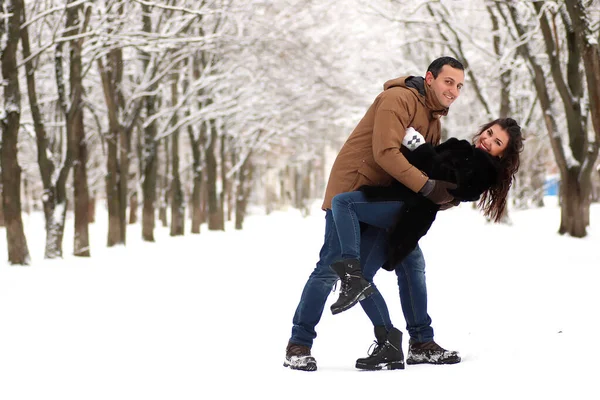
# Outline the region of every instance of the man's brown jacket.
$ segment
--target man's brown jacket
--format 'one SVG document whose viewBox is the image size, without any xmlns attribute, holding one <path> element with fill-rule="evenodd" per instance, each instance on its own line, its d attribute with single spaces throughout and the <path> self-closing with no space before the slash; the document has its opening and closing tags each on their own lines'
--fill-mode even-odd
<svg viewBox="0 0 600 400">
<path fill-rule="evenodd" d="M 355 190 L 364 185 L 377 186 L 389 186 L 394 178 L 415 192 L 419 191 L 428 179 L 426 175 L 408 162 L 401 150 L 403 138 L 408 127 L 412 127 L 423 135 L 427 142 L 437 145 L 440 141 L 441 131 L 440 117 L 447 114 L 448 109 L 442 106 L 421 77 L 401 77 L 384 83 L 384 91 L 379 94 L 364 116 L 346 141 L 336 158 L 331 170 L 322 207 L 324 210 L 331 208 L 332 198 L 337 194 Z"/>
</svg>

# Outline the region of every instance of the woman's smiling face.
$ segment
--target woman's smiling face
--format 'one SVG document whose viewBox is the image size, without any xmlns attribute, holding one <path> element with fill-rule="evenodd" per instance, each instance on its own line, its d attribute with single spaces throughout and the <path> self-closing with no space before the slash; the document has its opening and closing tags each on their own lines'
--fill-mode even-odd
<svg viewBox="0 0 600 400">
<path fill-rule="evenodd" d="M 510 137 L 506 130 L 502 128 L 497 124 L 496 124 L 479 134 L 474 146 L 487 152 L 492 156 L 501 157 L 505 149 L 507 148 Z"/>
</svg>

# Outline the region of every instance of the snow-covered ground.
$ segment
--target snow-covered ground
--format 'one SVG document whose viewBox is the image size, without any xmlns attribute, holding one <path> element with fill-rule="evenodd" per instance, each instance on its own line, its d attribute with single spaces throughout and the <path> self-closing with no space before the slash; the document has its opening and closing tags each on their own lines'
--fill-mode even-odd
<svg viewBox="0 0 600 400">
<path fill-rule="evenodd" d="M 291 328 L 291 320 L 304 283 L 315 264 L 322 241 L 324 214 L 319 211 L 304 219 L 297 210 L 248 217 L 244 231 L 209 232 L 203 227 L 202 234 L 171 238 L 166 228 L 157 228 L 156 243 L 142 243 L 139 225 L 129 226 L 127 247 L 106 248 L 106 218 L 101 214 L 91 228 L 92 258 L 84 259 L 72 257 L 72 221 L 65 235 L 63 260 L 43 260 L 44 234 L 42 215 L 25 216 L 27 238 L 32 257 L 31 267 L 8 266 L 4 228 L 0 232 L 0 400 L 33 399 L 111 399 L 348 399 L 409 398 L 430 399 L 600 399 L 600 348 L 598 344 L 600 328 L 600 263 L 598 253 L 600 241 L 600 205 L 593 205 L 588 238 L 578 239 L 558 236 L 559 211 L 555 204 L 542 209 L 511 212 L 513 226 L 487 224 L 468 204 L 439 214 L 437 221 L 421 243 L 427 262 L 430 311 L 438 344 L 461 352 L 463 363 L 447 366 L 419 365 L 396 371 L 365 372 L 354 369 L 355 358 L 364 357 L 374 338 L 371 324 L 359 306 L 332 317 L 328 302 L 313 349 L 319 370 L 312 373 L 288 370 L 281 365 Z M 394 275 L 382 269 L 375 280 L 387 301 L 395 325 L 405 330 Z"/>
</svg>

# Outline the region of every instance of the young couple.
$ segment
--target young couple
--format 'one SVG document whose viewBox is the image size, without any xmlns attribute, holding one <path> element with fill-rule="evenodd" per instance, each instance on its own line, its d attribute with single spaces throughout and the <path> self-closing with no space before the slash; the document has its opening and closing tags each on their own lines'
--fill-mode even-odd
<svg viewBox="0 0 600 400">
<path fill-rule="evenodd" d="M 287 346 L 284 366 L 299 370 L 312 371 L 317 369 L 316 359 L 311 355 L 311 348 L 327 298 L 337 280 L 341 280 L 340 296 L 331 308 L 334 315 L 347 309 L 359 302 L 374 325 L 377 346 L 370 356 L 356 361 L 358 369 L 404 369 L 402 333 L 392 325 L 385 301 L 373 283 L 373 277 L 380 267 L 396 272 L 402 308 L 410 337 L 406 363 L 454 364 L 461 361 L 458 352 L 445 350 L 435 342 L 431 320 L 427 312 L 427 294 L 425 278 L 425 262 L 417 241 L 427 232 L 439 210 L 445 210 L 463 201 L 479 201 L 478 205 L 485 215 L 497 222 L 505 210 L 508 191 L 519 166 L 519 155 L 523 146 L 520 126 L 509 118 L 494 120 L 482 126 L 473 138 L 473 143 L 452 138 L 440 144 L 441 117 L 447 115 L 449 107 L 459 95 L 464 82 L 464 68 L 460 62 L 450 57 L 443 57 L 432 61 L 424 77 L 409 76 L 388 81 L 341 149 L 332 167 L 322 207 L 325 211 L 325 238 L 316 266 L 305 285 L 293 319 L 292 334 Z"/>
</svg>

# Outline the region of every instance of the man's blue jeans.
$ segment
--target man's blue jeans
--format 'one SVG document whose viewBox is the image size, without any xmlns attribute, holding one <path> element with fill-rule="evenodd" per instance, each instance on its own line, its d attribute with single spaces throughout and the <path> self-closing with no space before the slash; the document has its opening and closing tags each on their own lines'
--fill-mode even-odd
<svg viewBox="0 0 600 400">
<path fill-rule="evenodd" d="M 410 254 L 395 267 L 401 304 L 406 324 L 406 328 L 413 341 L 424 342 L 433 340 L 434 332 L 431 326 L 432 321 L 427 311 L 427 292 L 425 274 L 425 261 L 420 247 L 418 245 Z M 362 233 L 362 243 L 367 238 L 378 237 L 370 240 L 373 244 L 368 251 L 361 244 L 361 253 L 363 261 L 363 275 L 367 281 L 373 283 L 373 277 L 386 261 L 388 253 L 387 232 L 383 229 L 370 227 Z M 362 307 L 374 326 L 385 326 L 388 330 L 393 327 L 385 301 L 379 291 L 375 287 L 375 294 L 360 302 Z"/>
<path fill-rule="evenodd" d="M 321 318 L 327 298 L 338 277 L 329 266 L 341 256 L 340 243 L 331 210 L 327 210 L 324 244 L 320 252 L 319 259 L 304 288 L 293 319 L 293 326 L 290 342 L 311 347 L 316 334 L 315 328 Z M 425 263 L 420 248 L 417 247 L 396 269 L 403 311 L 410 337 L 420 342 L 434 339 L 430 316 L 427 313 L 427 295 L 425 283 Z M 375 274 L 387 258 L 387 235 L 383 229 L 370 226 L 363 231 L 360 249 L 364 277 L 371 283 Z M 375 286 L 375 293 L 360 303 L 374 325 L 383 325 L 389 328 L 392 326 L 387 307 L 380 293 Z"/>
</svg>

